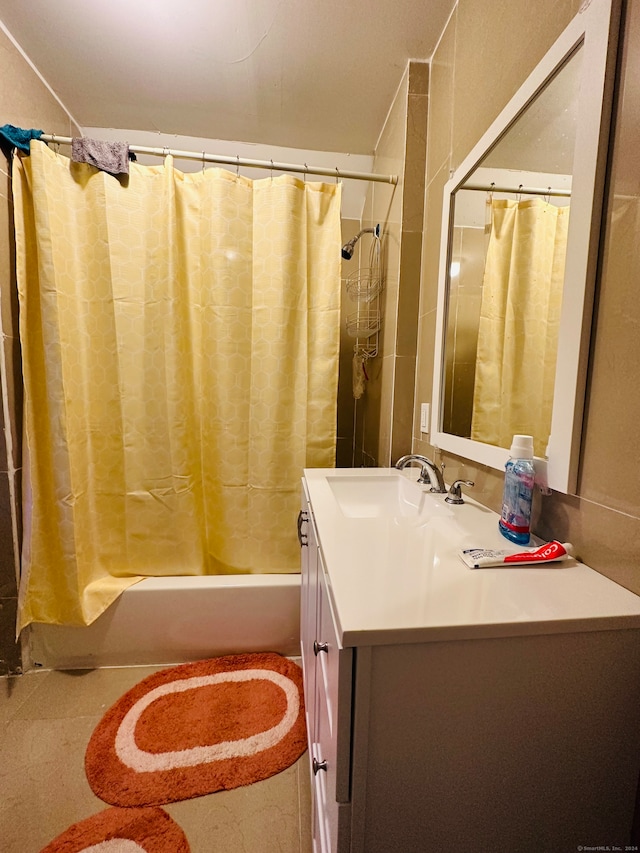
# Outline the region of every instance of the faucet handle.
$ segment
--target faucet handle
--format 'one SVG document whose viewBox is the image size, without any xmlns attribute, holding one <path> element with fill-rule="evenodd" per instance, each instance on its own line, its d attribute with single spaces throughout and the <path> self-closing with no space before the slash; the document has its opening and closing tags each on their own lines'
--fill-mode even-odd
<svg viewBox="0 0 640 853">
<path fill-rule="evenodd" d="M 459 505 L 464 503 L 460 486 L 465 485 L 472 488 L 475 484 L 474 481 L 456 480 L 451 486 L 448 494 L 445 499 L 445 502 L 453 504 Z"/>
</svg>

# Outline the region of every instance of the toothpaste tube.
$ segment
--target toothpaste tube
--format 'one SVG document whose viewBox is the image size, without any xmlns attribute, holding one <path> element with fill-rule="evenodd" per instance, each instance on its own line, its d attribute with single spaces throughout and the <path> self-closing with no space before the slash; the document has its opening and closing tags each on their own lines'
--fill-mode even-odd
<svg viewBox="0 0 640 853">
<path fill-rule="evenodd" d="M 474 569 L 486 567 L 501 567 L 535 565 L 542 565 L 567 559 L 573 555 L 573 546 L 569 543 L 561 543 L 555 540 L 544 544 L 533 550 L 517 551 L 510 549 L 490 549 L 472 548 L 459 551 L 459 555 L 468 567 Z"/>
</svg>

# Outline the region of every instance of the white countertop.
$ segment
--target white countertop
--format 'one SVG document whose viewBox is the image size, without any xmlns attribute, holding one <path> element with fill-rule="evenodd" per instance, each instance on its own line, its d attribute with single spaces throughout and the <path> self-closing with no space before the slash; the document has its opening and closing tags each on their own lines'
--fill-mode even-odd
<svg viewBox="0 0 640 853">
<path fill-rule="evenodd" d="M 421 522 L 416 517 L 345 517 L 326 478 L 349 477 L 398 477 L 398 470 L 381 469 L 308 469 L 304 472 L 319 538 L 319 545 L 328 577 L 333 611 L 343 646 L 497 637 L 628 628 L 640 628 L 640 597 L 574 559 L 541 567 L 469 569 L 456 554 L 459 549 L 472 547 L 503 548 L 512 546 L 498 531 L 498 515 L 465 495 L 464 506 L 451 506 L 444 502 L 445 495 L 429 496 L 442 505 L 431 521 Z M 415 481 L 420 470 L 411 467 L 400 475 Z"/>
</svg>

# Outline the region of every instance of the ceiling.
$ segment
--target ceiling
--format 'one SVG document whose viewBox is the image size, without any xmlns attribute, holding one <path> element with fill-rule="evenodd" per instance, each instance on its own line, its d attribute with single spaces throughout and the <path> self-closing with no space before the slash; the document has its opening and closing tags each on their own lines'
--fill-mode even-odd
<svg viewBox="0 0 640 853">
<path fill-rule="evenodd" d="M 54 0 L 0 0 L 0 20 L 81 127 L 124 128 L 187 136 L 371 155 L 409 59 L 427 59 L 431 57 L 455 0 L 328 0 L 135 0 Z"/>
</svg>

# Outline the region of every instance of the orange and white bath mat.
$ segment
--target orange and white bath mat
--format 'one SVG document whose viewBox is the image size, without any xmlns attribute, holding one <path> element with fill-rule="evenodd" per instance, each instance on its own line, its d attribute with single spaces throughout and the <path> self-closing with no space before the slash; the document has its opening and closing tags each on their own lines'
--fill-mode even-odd
<svg viewBox="0 0 640 853">
<path fill-rule="evenodd" d="M 122 697 L 110 708 L 93 733 L 85 757 L 85 769 L 90 786 L 96 795 L 111 805 L 128 807 L 161 805 L 249 784 L 272 776 L 294 763 L 307 748 L 301 668 L 292 661 L 273 652 L 220 657 L 165 669 L 146 678 Z"/>
<path fill-rule="evenodd" d="M 109 808 L 80 822 L 74 824 L 44 848 L 40 853 L 82 853 L 86 851 L 107 853 L 189 853 L 190 848 L 184 833 L 165 811 L 159 808 L 128 809 L 116 808 Z"/>
</svg>

